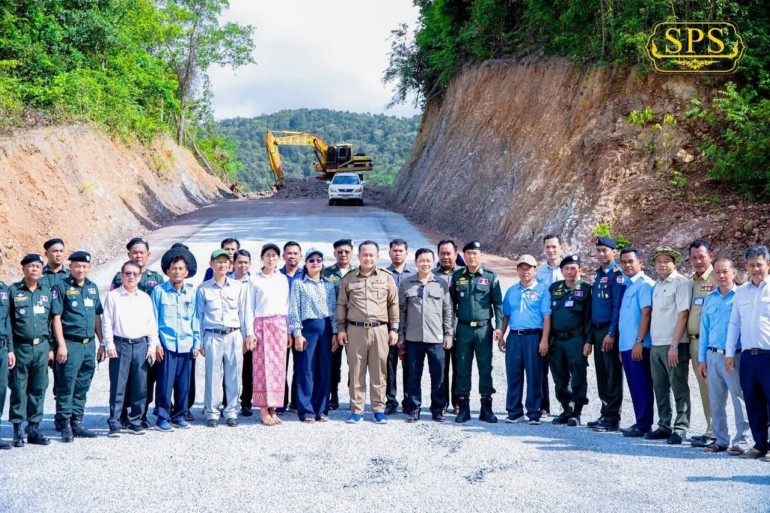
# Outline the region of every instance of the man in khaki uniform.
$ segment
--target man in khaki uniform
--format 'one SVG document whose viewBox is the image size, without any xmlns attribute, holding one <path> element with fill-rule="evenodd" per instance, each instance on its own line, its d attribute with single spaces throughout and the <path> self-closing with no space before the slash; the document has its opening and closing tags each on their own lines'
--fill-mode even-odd
<svg viewBox="0 0 770 513">
<path fill-rule="evenodd" d="M 375 267 L 379 254 L 379 247 L 374 241 L 366 240 L 359 245 L 359 255 L 360 267 L 355 271 L 349 272 L 341 281 L 336 314 L 338 326 L 338 341 L 341 346 L 347 346 L 347 355 L 350 372 L 350 402 L 351 414 L 347 422 L 357 424 L 362 420 L 365 402 L 366 373 L 368 368 L 370 376 L 370 398 L 375 422 L 379 424 L 388 423 L 384 413 L 386 392 L 387 362 L 389 348 L 398 342 L 399 315 L 398 292 L 393 278 L 387 270 Z"/>
<path fill-rule="evenodd" d="M 695 240 L 689 246 L 689 256 L 694 272 L 690 280 L 692 287 L 692 297 L 687 329 L 690 343 L 690 354 L 694 372 L 697 378 L 701 398 L 707 425 L 706 434 L 699 436 L 693 436 L 690 440 L 693 447 L 704 447 L 714 441 L 708 384 L 697 369 L 699 354 L 699 335 L 701 316 L 705 298 L 718 287 L 715 279 L 712 274 L 713 269 L 712 262 L 712 251 L 710 243 L 705 240 Z"/>
</svg>

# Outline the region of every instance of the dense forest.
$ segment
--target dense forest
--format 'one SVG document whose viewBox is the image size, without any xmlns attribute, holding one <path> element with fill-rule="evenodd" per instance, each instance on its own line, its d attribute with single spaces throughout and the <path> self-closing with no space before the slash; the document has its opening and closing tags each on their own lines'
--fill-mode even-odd
<svg viewBox="0 0 770 513">
<path fill-rule="evenodd" d="M 351 143 L 355 153 L 363 153 L 372 157 L 375 171 L 366 178 L 370 183 L 391 184 L 398 170 L 409 154 L 419 126 L 419 116 L 404 118 L 382 115 L 362 114 L 321 109 L 282 110 L 277 113 L 250 118 L 237 118 L 220 121 L 220 133 L 237 144 L 236 157 L 243 165 L 237 172 L 237 178 L 247 190 L 257 191 L 269 188 L 276 182 L 268 163 L 264 142 L 265 130 L 311 132 L 321 137 L 328 144 Z M 314 153 L 310 147 L 281 146 L 280 152 L 286 178 L 297 178 L 313 174 Z"/>
<path fill-rule="evenodd" d="M 703 123 L 709 135 L 703 139 L 702 148 L 711 163 L 713 178 L 733 181 L 747 197 L 770 199 L 770 82 L 770 9 L 767 0 L 413 0 L 420 12 L 418 22 L 413 33 L 405 24 L 394 31 L 389 65 L 384 75 L 385 80 L 396 84 L 395 104 L 405 101 L 410 92 L 417 93 L 418 103 L 441 99 L 452 77 L 463 64 L 514 55 L 544 54 L 570 57 L 579 65 L 634 65 L 640 73 L 651 72 L 645 49 L 647 38 L 655 24 L 662 21 L 725 20 L 733 22 L 743 35 L 748 49 L 738 69 L 715 98 L 704 101 L 695 100 L 687 121 Z M 662 119 L 667 113 L 653 113 Z"/>
</svg>

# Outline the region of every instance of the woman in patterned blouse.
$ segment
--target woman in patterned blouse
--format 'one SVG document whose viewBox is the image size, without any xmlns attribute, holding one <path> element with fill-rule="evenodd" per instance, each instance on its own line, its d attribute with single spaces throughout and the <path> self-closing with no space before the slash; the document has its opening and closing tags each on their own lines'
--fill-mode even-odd
<svg viewBox="0 0 770 513">
<path fill-rule="evenodd" d="M 289 305 L 289 328 L 294 338 L 296 383 L 297 389 L 297 411 L 300 420 L 307 423 L 318 421 L 324 422 L 328 420 L 329 398 L 331 383 L 331 365 L 332 347 L 336 345 L 336 297 L 333 284 L 329 279 L 323 276 L 323 255 L 320 250 L 311 249 L 306 252 L 303 277 L 292 284 Z"/>
</svg>

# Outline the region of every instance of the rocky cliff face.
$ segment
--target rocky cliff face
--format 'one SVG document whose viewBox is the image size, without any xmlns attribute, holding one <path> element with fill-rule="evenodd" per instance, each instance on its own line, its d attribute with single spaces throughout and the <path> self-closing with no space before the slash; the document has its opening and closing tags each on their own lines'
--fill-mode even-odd
<svg viewBox="0 0 770 513">
<path fill-rule="evenodd" d="M 10 277 L 18 276 L 20 256 L 29 252 L 43 253 L 42 242 L 53 237 L 63 237 L 68 250 L 85 247 L 99 262 L 123 248 L 127 240 L 157 227 L 177 215 L 188 212 L 230 194 L 219 179 L 208 174 L 188 151 L 175 145 L 170 139 L 160 138 L 150 147 L 127 145 L 91 128 L 70 126 L 31 130 L 0 140 L 0 243 L 4 264 L 1 274 Z"/>
<path fill-rule="evenodd" d="M 692 97 L 711 97 L 719 84 L 707 76 L 639 75 L 628 69 L 599 68 L 583 69 L 564 59 L 529 58 L 509 61 L 491 61 L 466 69 L 454 78 L 441 105 L 429 104 L 411 157 L 401 170 L 390 193 L 390 203 L 413 219 L 463 240 L 480 239 L 491 249 L 506 253 L 540 252 L 543 234 L 560 233 L 571 251 L 588 248 L 593 240 L 592 228 L 607 222 L 614 235 L 622 234 L 642 249 L 663 243 L 682 248 L 696 237 L 709 237 L 718 244 L 741 246 L 770 238 L 767 208 L 742 202 L 729 188 L 709 181 L 698 145 L 703 134 L 685 116 Z M 653 119 L 641 125 L 628 123 L 631 110 L 652 109 Z"/>
</svg>

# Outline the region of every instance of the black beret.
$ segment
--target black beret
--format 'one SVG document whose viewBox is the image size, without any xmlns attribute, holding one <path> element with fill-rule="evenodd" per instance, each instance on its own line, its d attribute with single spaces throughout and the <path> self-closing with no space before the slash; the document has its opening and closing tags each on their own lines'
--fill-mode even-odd
<svg viewBox="0 0 770 513">
<path fill-rule="evenodd" d="M 52 238 L 45 242 L 43 246 L 46 251 L 52 246 L 57 244 L 61 244 L 64 245 L 63 239 L 59 238 Z"/>
<path fill-rule="evenodd" d="M 273 243 L 267 243 L 262 246 L 261 253 L 261 258 L 268 250 L 273 249 L 279 256 L 281 253 L 280 248 L 275 244 Z"/>
<path fill-rule="evenodd" d="M 470 250 L 477 250 L 481 251 L 481 243 L 478 241 L 470 241 L 463 246 L 462 251 L 464 252 Z"/>
<path fill-rule="evenodd" d="M 80 250 L 74 252 L 69 256 L 68 260 L 71 262 L 82 262 L 91 263 L 91 255 L 85 251 Z"/>
<path fill-rule="evenodd" d="M 27 254 L 21 261 L 21 265 L 24 266 L 31 263 L 38 263 L 42 264 L 44 263 L 42 257 L 38 254 Z"/>
<path fill-rule="evenodd" d="M 192 253 L 182 245 L 173 247 L 166 252 L 162 257 L 161 262 L 161 268 L 164 273 L 168 275 L 168 270 L 171 266 L 172 260 L 178 256 L 182 256 L 188 271 L 188 278 L 192 278 L 197 272 L 197 261 Z"/>
<path fill-rule="evenodd" d="M 573 264 L 581 265 L 581 260 L 579 256 L 577 255 L 569 255 L 564 257 L 561 261 L 559 265 L 560 268 L 562 268 L 566 265 Z"/>
<path fill-rule="evenodd" d="M 608 237 L 603 237 L 599 236 L 596 240 L 596 246 L 605 246 L 611 249 L 616 249 L 616 242 L 612 239 Z"/>
<path fill-rule="evenodd" d="M 126 248 L 130 251 L 133 246 L 137 244 L 144 244 L 147 248 L 149 251 L 149 244 L 147 241 L 140 237 L 135 237 L 130 240 L 126 246 Z"/>
<path fill-rule="evenodd" d="M 340 246 L 346 245 L 351 247 L 352 248 L 353 246 L 352 239 L 340 239 L 333 243 L 333 248 L 336 249 Z"/>
</svg>

